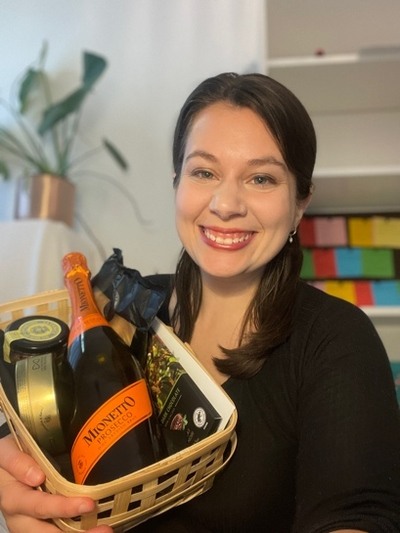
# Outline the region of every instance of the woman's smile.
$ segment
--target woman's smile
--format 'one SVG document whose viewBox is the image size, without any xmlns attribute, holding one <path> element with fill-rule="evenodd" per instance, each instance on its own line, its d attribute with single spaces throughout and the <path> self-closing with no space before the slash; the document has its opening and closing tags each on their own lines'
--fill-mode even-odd
<svg viewBox="0 0 400 533">
<path fill-rule="evenodd" d="M 200 227 L 204 239 L 203 239 L 206 244 L 215 248 L 219 248 L 231 250 L 237 250 L 247 246 L 255 232 L 251 232 L 234 229 L 221 229 L 209 227 Z"/>
</svg>

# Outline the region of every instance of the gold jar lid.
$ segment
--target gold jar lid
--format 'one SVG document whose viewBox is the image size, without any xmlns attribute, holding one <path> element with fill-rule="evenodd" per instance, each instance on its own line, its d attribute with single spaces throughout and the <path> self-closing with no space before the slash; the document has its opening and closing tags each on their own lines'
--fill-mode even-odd
<svg viewBox="0 0 400 533">
<path fill-rule="evenodd" d="M 39 445 L 54 455 L 65 451 L 65 443 L 56 396 L 54 369 L 54 360 L 51 352 L 21 359 L 16 362 L 15 371 L 15 377 L 18 407 L 21 420 Z"/>
</svg>

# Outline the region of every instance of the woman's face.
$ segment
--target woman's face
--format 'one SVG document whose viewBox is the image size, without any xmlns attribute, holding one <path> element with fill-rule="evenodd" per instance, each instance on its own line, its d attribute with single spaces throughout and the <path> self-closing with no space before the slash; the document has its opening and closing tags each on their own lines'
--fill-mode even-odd
<svg viewBox="0 0 400 533">
<path fill-rule="evenodd" d="M 286 244 L 289 232 L 296 228 L 308 202 L 296 203 L 295 178 L 288 170 L 277 144 L 259 116 L 248 108 L 235 107 L 226 103 L 220 102 L 206 107 L 196 117 L 188 136 L 179 183 L 176 192 L 176 225 L 179 236 L 184 247 L 203 273 L 217 278 L 229 278 L 251 274 L 261 275 L 264 267 Z"/>
</svg>

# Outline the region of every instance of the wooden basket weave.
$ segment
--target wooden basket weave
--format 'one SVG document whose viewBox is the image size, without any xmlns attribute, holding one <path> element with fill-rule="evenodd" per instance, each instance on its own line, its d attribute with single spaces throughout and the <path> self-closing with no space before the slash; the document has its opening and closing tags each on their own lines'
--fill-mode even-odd
<svg viewBox="0 0 400 533">
<path fill-rule="evenodd" d="M 173 507 L 184 503 L 206 491 L 212 486 L 215 475 L 225 466 L 232 456 L 236 446 L 235 428 L 237 419 L 237 414 L 235 408 L 226 428 L 181 451 L 145 468 L 111 482 L 92 486 L 78 485 L 66 480 L 43 453 L 23 424 L 7 398 L 0 384 L 0 406 L 4 413 L 13 434 L 20 448 L 30 454 L 40 465 L 46 475 L 46 481 L 40 489 L 50 493 L 68 496 L 89 496 L 97 502 L 97 509 L 91 513 L 70 519 L 58 519 L 54 521 L 63 532 L 79 532 L 101 524 L 106 524 L 114 528 L 114 532 L 121 533 L 138 524 Z M 34 314 L 53 316 L 69 323 L 70 319 L 70 307 L 68 295 L 65 290 L 55 290 L 0 305 L 0 328 L 4 329 L 12 320 Z"/>
</svg>

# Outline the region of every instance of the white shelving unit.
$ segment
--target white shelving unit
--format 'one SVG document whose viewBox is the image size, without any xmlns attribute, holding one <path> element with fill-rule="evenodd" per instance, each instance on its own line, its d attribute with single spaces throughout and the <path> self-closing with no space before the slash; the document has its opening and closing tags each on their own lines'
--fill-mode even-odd
<svg viewBox="0 0 400 533">
<path fill-rule="evenodd" d="M 342 212 L 349 213 L 370 213 L 378 210 L 382 212 L 398 212 L 400 208 L 400 165 L 350 166 L 317 168 L 313 176 L 315 188 L 311 211 L 316 214 L 325 214 Z"/>
<path fill-rule="evenodd" d="M 356 53 L 338 54 L 280 58 L 270 59 L 268 66 L 270 72 L 275 73 L 284 84 L 291 87 L 295 93 L 307 107 L 311 113 L 344 112 L 352 112 L 374 109 L 391 111 L 399 108 L 400 100 L 398 89 L 400 85 L 400 46 L 389 48 L 362 50 Z"/>
<path fill-rule="evenodd" d="M 292 90 L 301 100 L 311 115 L 317 132 L 318 154 L 314 176 L 315 190 L 309 212 L 314 214 L 392 212 L 400 212 L 400 36 L 398 24 L 400 17 L 400 2 L 396 0 L 304 0 L 297 2 L 290 0 L 267 0 L 267 47 L 266 72 Z M 374 322 L 392 359 L 400 360 L 400 307 L 370 307 L 365 309 Z"/>
</svg>

